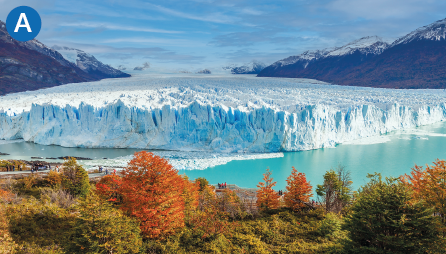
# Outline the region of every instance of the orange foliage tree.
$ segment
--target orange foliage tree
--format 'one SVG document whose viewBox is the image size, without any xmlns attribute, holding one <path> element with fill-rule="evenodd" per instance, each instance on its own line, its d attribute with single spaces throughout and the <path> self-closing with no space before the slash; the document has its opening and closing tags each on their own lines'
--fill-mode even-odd
<svg viewBox="0 0 446 254">
<path fill-rule="evenodd" d="M 134 159 L 130 161 L 127 167 L 122 173 L 121 183 L 119 191 L 122 196 L 121 209 L 131 216 L 136 217 L 140 222 L 140 228 L 145 237 L 150 238 L 163 238 L 173 233 L 179 228 L 184 227 L 184 201 L 182 196 L 185 186 L 185 181 L 178 173 L 178 171 L 171 166 L 166 159 L 160 157 L 144 151 L 134 154 Z"/>
<path fill-rule="evenodd" d="M 107 200 L 114 203 L 116 205 L 117 205 L 121 204 L 122 200 L 122 196 L 120 192 L 120 188 L 122 184 L 122 180 L 121 177 L 115 174 L 110 174 L 112 175 L 107 175 L 101 178 L 101 179 L 96 185 L 96 192 L 102 199 Z"/>
<path fill-rule="evenodd" d="M 214 191 L 210 186 L 206 186 L 199 194 L 199 204 L 195 213 L 194 212 L 187 223 L 193 228 L 196 233 L 201 234 L 203 238 L 211 237 L 220 234 L 231 234 L 238 225 L 236 222 L 230 222 L 229 217 L 231 212 L 227 203 L 234 201 L 233 196 L 233 192 L 229 190 L 224 190 L 222 195 L 216 195 Z"/>
<path fill-rule="evenodd" d="M 59 188 L 61 185 L 63 180 L 63 176 L 62 174 L 55 171 L 50 171 L 47 176 L 46 179 L 47 182 L 50 187 L 55 188 Z"/>
<path fill-rule="evenodd" d="M 443 223 L 446 223 L 446 161 L 437 159 L 432 166 L 426 165 L 426 169 L 421 166 L 415 165 L 410 175 L 405 174 L 405 175 L 401 177 L 402 182 L 404 183 L 413 190 L 413 195 L 416 200 L 422 200 L 435 208 L 437 214 L 441 216 Z"/>
<path fill-rule="evenodd" d="M 279 205 L 279 202 L 277 192 L 272 189 L 276 184 L 271 177 L 272 172 L 268 169 L 267 169 L 265 174 L 262 175 L 264 175 L 263 180 L 265 182 L 259 182 L 257 193 L 257 198 L 256 205 L 261 209 L 277 209 Z"/>
<path fill-rule="evenodd" d="M 293 166 L 291 175 L 287 179 L 287 190 L 284 194 L 284 198 L 286 206 L 289 207 L 295 211 L 297 211 L 305 206 L 303 202 L 309 202 L 309 198 L 313 196 L 311 192 L 312 191 L 312 187 L 306 179 L 305 173 L 301 173 L 296 170 Z"/>
<path fill-rule="evenodd" d="M 184 219 L 188 220 L 193 212 L 197 209 L 199 197 L 199 191 L 200 187 L 198 182 L 194 182 L 190 181 L 188 177 L 184 175 L 183 177 L 184 183 L 184 187 L 182 195 L 182 197 L 184 201 L 184 213 L 186 218 Z"/>
<path fill-rule="evenodd" d="M 14 194 L 7 190 L 1 189 L 0 187 L 0 201 L 7 202 L 12 202 L 10 201 L 14 198 Z"/>
</svg>

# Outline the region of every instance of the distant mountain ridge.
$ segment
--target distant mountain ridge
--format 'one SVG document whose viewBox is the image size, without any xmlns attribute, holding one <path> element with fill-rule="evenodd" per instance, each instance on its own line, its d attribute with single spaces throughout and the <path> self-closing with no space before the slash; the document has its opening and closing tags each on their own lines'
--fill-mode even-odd
<svg viewBox="0 0 446 254">
<path fill-rule="evenodd" d="M 426 26 L 419 28 L 405 36 L 402 37 L 396 40 L 391 46 L 395 46 L 399 44 L 406 44 L 415 41 L 425 40 L 438 41 L 445 40 L 446 38 L 446 32 L 445 27 L 446 23 L 446 19 L 443 19 Z"/>
<path fill-rule="evenodd" d="M 356 40 L 341 47 L 325 49 L 321 50 L 310 51 L 306 51 L 300 55 L 296 56 L 292 56 L 276 62 L 271 65 L 276 68 L 297 63 L 300 63 L 304 69 L 312 62 L 323 59 L 331 57 L 347 57 L 356 53 L 358 53 L 365 56 L 378 55 L 382 53 L 389 45 L 389 44 L 383 41 L 380 37 L 376 36 L 369 36 Z"/>
<path fill-rule="evenodd" d="M 55 45 L 51 48 L 58 52 L 68 61 L 74 64 L 82 70 L 94 77 L 98 79 L 109 78 L 131 77 L 130 75 L 114 68 L 99 61 L 92 55 L 85 52 L 81 50 L 67 47 L 57 46 L 59 45 Z"/>
<path fill-rule="evenodd" d="M 394 88 L 446 88 L 446 74 L 444 70 L 446 53 L 446 18 L 415 30 L 390 44 L 375 36 L 362 38 L 338 48 L 305 52 L 297 56 L 292 56 L 276 62 L 269 66 L 259 73 L 258 77 L 283 77 L 316 79 L 334 84 Z"/>
<path fill-rule="evenodd" d="M 80 69 L 66 61 L 59 53 L 47 47 L 38 41 L 34 40 L 26 42 L 20 42 L 13 39 L 6 30 L 5 23 L 0 20 L 0 96 L 9 93 L 31 90 L 34 90 L 46 87 L 50 87 L 68 83 L 74 83 L 95 80 Z"/>
<path fill-rule="evenodd" d="M 249 63 L 241 66 L 232 65 L 224 67 L 222 68 L 225 70 L 230 70 L 232 74 L 257 74 L 261 72 L 267 65 L 263 63 L 257 61 L 253 61 Z"/>
<path fill-rule="evenodd" d="M 47 87 L 51 87 L 69 83 L 74 83 L 99 80 L 106 77 L 99 73 L 94 74 L 84 71 L 75 64 L 67 60 L 58 52 L 46 46 L 42 43 L 35 39 L 30 41 L 24 42 L 17 41 L 12 38 L 7 31 L 5 23 L 0 20 L 0 95 L 17 92 L 35 90 Z"/>
<path fill-rule="evenodd" d="M 324 80 L 330 80 L 330 77 L 347 69 L 351 69 L 361 64 L 365 61 L 373 57 L 382 53 L 389 45 L 379 37 L 374 36 L 360 38 L 341 47 L 311 51 L 307 51 L 297 56 L 292 56 L 276 62 L 262 70 L 258 76 L 286 77 L 302 77 Z"/>
</svg>

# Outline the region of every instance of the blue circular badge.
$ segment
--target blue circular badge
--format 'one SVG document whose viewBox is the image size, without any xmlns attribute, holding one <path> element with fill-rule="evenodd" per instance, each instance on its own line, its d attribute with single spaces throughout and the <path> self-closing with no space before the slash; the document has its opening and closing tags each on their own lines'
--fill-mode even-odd
<svg viewBox="0 0 446 254">
<path fill-rule="evenodd" d="M 8 15 L 6 21 L 6 27 L 8 32 L 10 36 L 19 41 L 28 41 L 34 39 L 39 33 L 41 29 L 41 20 L 40 16 L 37 11 L 30 7 L 26 6 L 21 6 L 12 10 Z"/>
</svg>

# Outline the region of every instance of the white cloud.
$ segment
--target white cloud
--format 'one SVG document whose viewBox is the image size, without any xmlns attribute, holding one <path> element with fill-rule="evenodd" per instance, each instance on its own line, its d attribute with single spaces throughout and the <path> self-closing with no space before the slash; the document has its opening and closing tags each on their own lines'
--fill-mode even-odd
<svg viewBox="0 0 446 254">
<path fill-rule="evenodd" d="M 209 22 L 217 23 L 230 24 L 239 21 L 239 18 L 225 15 L 226 14 L 218 13 L 213 13 L 209 15 L 196 15 L 188 13 L 182 12 L 168 8 L 158 5 L 151 4 L 147 4 L 147 6 L 149 6 L 154 9 L 164 13 L 167 14 L 178 17 L 194 20 Z"/>
<path fill-rule="evenodd" d="M 181 31 L 175 31 L 160 29 L 149 28 L 145 27 L 125 26 L 116 25 L 104 23 L 90 22 L 77 22 L 73 23 L 61 23 L 60 26 L 72 27 L 85 28 L 100 28 L 112 30 L 119 30 L 132 31 L 145 32 L 160 33 L 173 34 L 184 33 Z"/>
<path fill-rule="evenodd" d="M 184 39 L 175 39 L 155 38 L 133 37 L 122 37 L 118 38 L 108 39 L 101 42 L 104 43 L 149 43 L 165 45 L 171 45 L 187 47 L 205 46 L 206 44 L 205 42 L 201 41 L 195 41 Z"/>
<path fill-rule="evenodd" d="M 264 12 L 250 8 L 243 8 L 240 12 L 244 14 L 253 15 L 262 15 Z"/>
<path fill-rule="evenodd" d="M 354 0 L 335 0 L 327 6 L 334 11 L 339 11 L 346 13 L 350 16 L 371 19 L 377 19 L 390 18 L 394 19 L 411 17 L 415 14 L 420 13 L 424 13 L 435 8 L 438 1 L 432 0 L 360 0 L 362 1 Z"/>
</svg>

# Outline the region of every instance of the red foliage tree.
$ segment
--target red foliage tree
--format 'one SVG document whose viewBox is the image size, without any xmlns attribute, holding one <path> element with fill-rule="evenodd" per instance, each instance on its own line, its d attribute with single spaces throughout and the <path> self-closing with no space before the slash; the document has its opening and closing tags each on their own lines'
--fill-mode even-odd
<svg viewBox="0 0 446 254">
<path fill-rule="evenodd" d="M 284 194 L 284 198 L 286 206 L 289 207 L 295 211 L 297 211 L 305 206 L 303 202 L 309 202 L 309 198 L 313 196 L 312 191 L 312 187 L 306 179 L 305 173 L 299 173 L 293 166 L 291 175 L 287 179 L 287 190 Z"/>
<path fill-rule="evenodd" d="M 121 177 L 114 174 L 103 177 L 96 185 L 97 192 L 100 197 L 111 202 L 113 202 L 129 215 L 136 218 L 140 221 L 140 228 L 145 237 L 150 238 L 163 238 L 175 232 L 175 230 L 184 226 L 184 216 L 185 210 L 189 213 L 197 207 L 198 193 L 198 186 L 186 178 L 182 178 L 174 168 L 164 159 L 147 152 L 143 151 L 134 154 L 134 158 L 123 172 Z"/>
<path fill-rule="evenodd" d="M 101 198 L 109 201 L 114 203 L 118 206 L 122 201 L 122 196 L 120 192 L 120 188 L 122 184 L 122 178 L 115 174 L 111 174 L 113 175 L 107 175 L 102 178 L 101 179 L 96 185 L 96 192 Z"/>
<path fill-rule="evenodd" d="M 122 200 L 121 209 L 130 215 L 139 219 L 142 233 L 149 238 L 163 238 L 173 233 L 179 228 L 184 227 L 184 201 L 182 196 L 185 186 L 184 179 L 179 175 L 177 170 L 170 165 L 167 160 L 147 152 L 144 151 L 135 153 L 134 158 L 123 172 L 120 189 L 122 196 Z"/>
<path fill-rule="evenodd" d="M 256 205 L 261 209 L 277 209 L 279 205 L 279 202 L 277 192 L 272 189 L 276 184 L 276 182 L 273 182 L 273 178 L 270 177 L 272 173 L 269 169 L 267 169 L 263 179 L 264 182 L 259 182 L 257 193 L 257 198 Z"/>
</svg>

